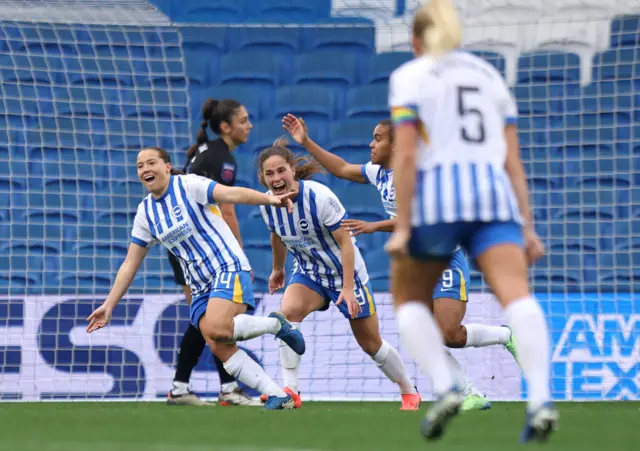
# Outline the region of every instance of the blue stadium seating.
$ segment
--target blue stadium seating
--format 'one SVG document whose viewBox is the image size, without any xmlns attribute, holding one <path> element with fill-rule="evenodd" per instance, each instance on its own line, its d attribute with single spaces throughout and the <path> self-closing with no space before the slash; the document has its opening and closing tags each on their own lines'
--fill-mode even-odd
<svg viewBox="0 0 640 451">
<path fill-rule="evenodd" d="M 275 57 L 265 52 L 253 51 L 229 53 L 222 57 L 220 63 L 220 73 L 219 80 L 220 84 L 244 82 L 251 85 L 263 85 L 269 87 L 277 87 L 280 83 L 281 61 L 279 57 Z"/>
<path fill-rule="evenodd" d="M 314 23 L 320 20 L 325 20 L 329 18 L 330 8 L 330 2 L 302 0 L 263 0 L 259 2 L 252 2 L 247 8 L 248 16 L 249 20 L 253 20 L 265 23 Z"/>
<path fill-rule="evenodd" d="M 294 73 L 293 82 L 298 85 L 307 84 L 320 84 L 326 86 L 330 86 L 345 87 L 356 84 L 356 60 L 354 56 L 344 52 L 330 51 L 319 51 L 301 54 L 296 57 L 294 63 Z"/>
<path fill-rule="evenodd" d="M 611 37 L 610 46 L 613 48 L 631 46 L 640 46 L 640 15 L 626 15 L 614 19 L 611 24 Z"/>
<path fill-rule="evenodd" d="M 357 118 L 381 120 L 389 118 L 388 97 L 388 87 L 385 85 L 367 85 L 351 88 L 347 95 L 347 105 L 346 116 L 350 118 Z"/>
<path fill-rule="evenodd" d="M 368 82 L 371 83 L 381 83 L 386 85 L 391 72 L 401 65 L 410 60 L 414 56 L 408 52 L 389 52 L 372 55 L 370 63 L 370 74 Z"/>
</svg>

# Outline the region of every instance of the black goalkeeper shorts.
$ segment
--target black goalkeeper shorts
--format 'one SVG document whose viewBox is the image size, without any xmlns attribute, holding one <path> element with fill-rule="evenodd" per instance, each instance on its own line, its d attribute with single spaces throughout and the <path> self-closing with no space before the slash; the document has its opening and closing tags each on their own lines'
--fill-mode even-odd
<svg viewBox="0 0 640 451">
<path fill-rule="evenodd" d="M 168 252 L 169 261 L 172 267 L 176 284 L 182 286 L 186 286 L 186 283 L 183 271 L 179 261 L 171 252 Z"/>
</svg>

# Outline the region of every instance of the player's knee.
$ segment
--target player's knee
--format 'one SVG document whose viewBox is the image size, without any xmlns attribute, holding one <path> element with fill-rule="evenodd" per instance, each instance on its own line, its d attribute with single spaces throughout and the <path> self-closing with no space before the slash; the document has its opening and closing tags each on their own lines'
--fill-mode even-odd
<svg viewBox="0 0 640 451">
<path fill-rule="evenodd" d="M 233 323 L 229 321 L 209 321 L 203 326 L 202 321 L 200 329 L 203 335 L 212 340 L 217 342 L 228 343 L 233 341 Z"/>
<path fill-rule="evenodd" d="M 288 321 L 293 322 L 301 322 L 306 317 L 308 313 L 305 308 L 301 308 L 300 306 L 292 305 L 282 305 L 280 311 L 286 317 Z"/>
<path fill-rule="evenodd" d="M 362 339 L 357 340 L 362 350 L 368 355 L 372 357 L 379 351 L 382 345 L 382 340 L 380 336 L 376 337 L 369 337 Z"/>
<path fill-rule="evenodd" d="M 441 327 L 444 342 L 447 347 L 454 348 L 462 348 L 466 343 L 466 333 L 464 328 L 460 325 L 449 325 L 451 326 Z"/>
</svg>

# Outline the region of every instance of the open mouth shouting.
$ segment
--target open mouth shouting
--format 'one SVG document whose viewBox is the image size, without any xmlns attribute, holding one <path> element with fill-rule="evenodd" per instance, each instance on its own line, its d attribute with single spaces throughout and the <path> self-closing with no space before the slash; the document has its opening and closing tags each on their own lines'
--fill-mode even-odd
<svg viewBox="0 0 640 451">
<path fill-rule="evenodd" d="M 284 181 L 280 181 L 273 185 L 273 193 L 276 195 L 281 195 L 286 193 L 286 184 Z"/>
</svg>

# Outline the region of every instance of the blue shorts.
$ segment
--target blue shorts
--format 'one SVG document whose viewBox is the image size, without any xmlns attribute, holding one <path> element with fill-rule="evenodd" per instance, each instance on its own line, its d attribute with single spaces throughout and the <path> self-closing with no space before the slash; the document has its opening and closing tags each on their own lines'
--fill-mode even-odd
<svg viewBox="0 0 640 451">
<path fill-rule="evenodd" d="M 524 248 L 524 238 L 521 225 L 513 221 L 507 222 L 475 222 L 442 223 L 431 225 L 426 225 L 413 228 L 409 246 L 409 252 L 412 257 L 427 260 L 449 261 L 458 245 L 462 246 L 467 252 L 470 258 L 474 259 L 492 247 L 504 244 L 514 244 Z"/>
<path fill-rule="evenodd" d="M 315 282 L 305 274 L 299 273 L 294 273 L 289 280 L 287 286 L 294 284 L 301 284 L 311 289 L 323 297 L 326 302 L 325 307 L 319 310 L 326 311 L 329 307 L 331 302 L 335 303 L 338 299 L 340 294 L 340 290 L 331 290 Z M 355 288 L 356 297 L 361 307 L 361 311 L 355 319 L 360 319 L 367 318 L 373 315 L 376 311 L 375 303 L 372 289 L 369 282 L 364 285 L 358 282 Z M 349 314 L 347 305 L 345 301 L 337 306 L 341 313 L 348 319 L 352 319 Z"/>
<path fill-rule="evenodd" d="M 253 286 L 250 273 L 245 270 L 240 272 L 227 272 L 219 273 L 215 279 L 210 290 L 195 297 L 190 306 L 190 319 L 192 324 L 197 328 L 200 320 L 206 311 L 209 299 L 216 298 L 224 299 L 239 304 L 243 304 L 247 305 L 247 313 L 252 313 L 255 309 L 255 300 L 253 292 Z"/>
<path fill-rule="evenodd" d="M 443 273 L 433 291 L 433 299 L 444 298 L 448 298 L 458 300 L 464 302 L 468 302 L 468 289 L 470 282 L 470 275 L 468 261 L 462 249 L 455 251 L 452 257 L 448 268 Z"/>
</svg>

